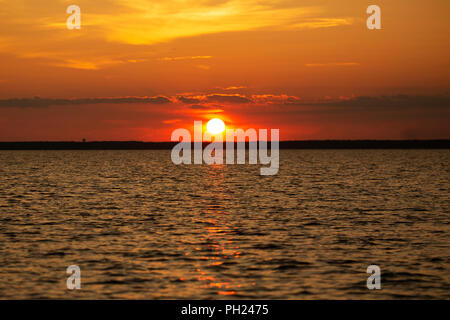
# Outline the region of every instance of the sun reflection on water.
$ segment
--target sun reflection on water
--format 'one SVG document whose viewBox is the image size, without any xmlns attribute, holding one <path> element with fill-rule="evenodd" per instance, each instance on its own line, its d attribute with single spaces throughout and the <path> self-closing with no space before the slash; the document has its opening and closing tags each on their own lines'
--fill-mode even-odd
<svg viewBox="0 0 450 320">
<path fill-rule="evenodd" d="M 227 200 L 224 195 L 224 165 L 208 166 L 208 190 L 209 197 L 205 200 L 200 214 L 202 219 L 204 232 L 201 238 L 202 246 L 198 249 L 202 251 L 201 259 L 204 263 L 200 263 L 197 269 L 198 275 L 197 279 L 201 282 L 203 288 L 209 289 L 219 295 L 228 296 L 235 295 L 239 285 L 229 281 L 229 276 L 226 281 L 222 273 L 226 269 L 223 265 L 239 258 L 239 246 L 235 244 L 233 237 L 233 229 L 229 222 L 230 217 L 225 205 Z"/>
</svg>

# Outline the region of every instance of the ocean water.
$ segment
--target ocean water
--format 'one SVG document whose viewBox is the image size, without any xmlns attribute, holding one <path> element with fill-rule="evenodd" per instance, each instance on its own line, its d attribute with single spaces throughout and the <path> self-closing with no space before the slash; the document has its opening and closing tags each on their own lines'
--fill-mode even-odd
<svg viewBox="0 0 450 320">
<path fill-rule="evenodd" d="M 275 176 L 259 176 L 259 165 L 173 165 L 168 151 L 0 151 L 0 298 L 143 299 L 349 299 L 450 298 L 450 214 L 450 150 L 280 150 L 280 173 Z M 68 290 L 66 267 L 77 264 L 81 270 L 81 290 Z M 381 270 L 381 290 L 367 290 L 368 265 L 378 265 Z"/>
</svg>

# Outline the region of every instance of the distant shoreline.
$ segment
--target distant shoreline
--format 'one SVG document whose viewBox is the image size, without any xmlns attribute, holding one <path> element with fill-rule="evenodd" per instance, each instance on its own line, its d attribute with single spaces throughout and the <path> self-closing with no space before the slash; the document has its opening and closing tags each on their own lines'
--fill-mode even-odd
<svg viewBox="0 0 450 320">
<path fill-rule="evenodd" d="M 450 139 L 443 139 L 441 140 L 313 140 L 291 141 L 280 141 L 280 149 L 450 149 Z M 67 141 L 55 142 L 38 141 L 34 142 L 0 142 L 0 150 L 171 150 L 178 142 L 152 142 L 130 141 L 93 141 L 83 142 Z M 203 143 L 204 146 L 210 143 Z M 270 142 L 268 146 L 270 149 Z"/>
</svg>

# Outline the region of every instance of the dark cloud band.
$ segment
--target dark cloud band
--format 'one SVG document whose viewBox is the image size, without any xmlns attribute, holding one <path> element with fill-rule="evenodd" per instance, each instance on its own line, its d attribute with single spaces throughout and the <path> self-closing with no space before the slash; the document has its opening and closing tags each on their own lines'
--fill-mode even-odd
<svg viewBox="0 0 450 320">
<path fill-rule="evenodd" d="M 30 108 L 39 107 L 59 106 L 72 105 L 78 105 L 101 104 L 134 104 L 138 103 L 147 104 L 161 104 L 172 103 L 167 97 L 161 96 L 156 97 L 134 97 L 112 98 L 94 98 L 72 99 L 61 99 L 41 98 L 37 97 L 33 98 L 28 98 L 16 99 L 18 98 L 0 100 L 0 107 L 18 107 L 23 108 L 32 107 Z"/>
</svg>

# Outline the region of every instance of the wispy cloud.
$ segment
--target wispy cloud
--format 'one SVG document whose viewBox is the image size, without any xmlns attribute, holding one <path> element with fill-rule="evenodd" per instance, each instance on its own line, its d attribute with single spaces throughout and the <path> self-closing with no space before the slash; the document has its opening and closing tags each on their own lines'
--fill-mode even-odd
<svg viewBox="0 0 450 320">
<path fill-rule="evenodd" d="M 224 90 L 228 91 L 237 90 L 244 89 L 248 88 L 245 86 L 229 86 L 227 87 L 216 87 L 216 89 Z"/>
<path fill-rule="evenodd" d="M 251 98 L 255 103 L 259 103 L 266 104 L 266 103 L 270 104 L 279 103 L 277 104 L 291 103 L 295 103 L 301 101 L 301 98 L 296 96 L 292 96 L 283 94 L 281 95 L 267 94 L 259 94 L 257 95 L 252 95 Z"/>
<path fill-rule="evenodd" d="M 243 104 L 249 103 L 253 103 L 253 101 L 247 97 L 243 95 L 235 94 L 211 94 L 206 96 L 206 98 L 208 102 L 232 103 L 241 103 L 239 104 L 245 103 Z"/>
<path fill-rule="evenodd" d="M 81 29 L 76 31 L 68 31 L 66 27 L 65 1 L 55 6 L 54 0 L 42 0 L 38 2 L 30 0 L 3 2 L 0 14 L 4 31 L 0 31 L 0 52 L 7 52 L 21 58 L 35 59 L 38 64 L 81 70 L 98 70 L 129 63 L 142 62 L 142 58 L 167 62 L 211 59 L 212 55 L 189 55 L 169 56 L 170 51 L 160 52 L 165 55 L 160 58 L 150 47 L 168 43 L 177 39 L 232 32 L 259 31 L 271 30 L 286 31 L 301 28 L 327 28 L 352 23 L 350 18 L 340 17 L 336 18 L 324 7 L 284 0 L 264 2 L 257 0 L 195 1 L 194 0 L 178 1 L 142 0 L 128 1 L 118 0 L 78 1 L 81 8 L 82 22 Z M 211 66 L 200 62 L 196 68 L 210 71 Z M 121 54 L 136 52 L 139 56 L 120 57 Z"/>
<path fill-rule="evenodd" d="M 82 28 L 101 31 L 108 41 L 117 41 L 132 44 L 150 44 L 164 42 L 178 38 L 223 32 L 253 30 L 264 28 L 290 29 L 295 28 L 316 28 L 329 27 L 350 24 L 351 20 L 347 18 L 330 16 L 325 12 L 323 7 L 284 0 L 275 1 L 243 0 L 209 1 L 164 1 L 142 0 L 127 1 L 119 0 L 101 0 L 93 2 L 78 1 L 82 11 Z M 2 4 L 2 9 L 5 13 L 3 19 L 7 24 L 19 24 L 44 30 L 62 30 L 66 28 L 64 16 L 60 10 L 62 6 L 54 6 L 54 0 L 43 0 L 38 2 L 31 0 L 25 0 L 20 2 L 9 1 Z M 21 19 L 12 13 L 21 12 Z"/>
<path fill-rule="evenodd" d="M 130 97 L 108 98 L 93 98 L 71 99 L 63 99 L 41 98 L 37 97 L 33 98 L 20 98 L 4 99 L 0 100 L 0 107 L 17 107 L 24 108 L 31 107 L 29 108 L 55 106 L 78 105 L 105 104 L 164 104 L 173 102 L 169 98 L 162 96 L 158 96 L 154 97 Z"/>
<path fill-rule="evenodd" d="M 310 63 L 304 65 L 307 67 L 351 67 L 360 66 L 360 63 L 354 62 L 334 62 L 330 63 Z"/>
<path fill-rule="evenodd" d="M 132 14 L 126 14 L 109 17 L 110 40 L 120 41 L 137 44 L 161 42 L 180 37 L 189 37 L 206 34 L 235 31 L 254 30 L 262 28 L 271 28 L 275 27 L 281 29 L 304 27 L 306 24 L 311 27 L 328 27 L 348 22 L 344 19 L 336 19 L 324 16 L 320 7 L 304 6 L 300 3 L 294 4 L 288 0 L 282 0 L 275 2 L 262 2 L 258 0 L 201 1 L 186 1 L 173 3 L 169 1 L 157 2 L 142 0 L 138 0 L 128 3 L 130 9 L 134 10 Z M 306 19 L 304 25 L 300 22 Z"/>
<path fill-rule="evenodd" d="M 193 60 L 206 59 L 210 59 L 213 57 L 211 56 L 206 55 L 204 56 L 192 56 L 174 57 L 166 57 L 158 59 L 160 60 L 167 61 L 171 61 L 188 60 Z"/>
<path fill-rule="evenodd" d="M 315 19 L 308 19 L 289 25 L 288 28 L 293 29 L 309 29 L 326 28 L 350 25 L 353 23 L 354 19 L 348 18 L 317 18 Z"/>
<path fill-rule="evenodd" d="M 295 96 L 288 95 L 264 94 L 260 94 L 248 95 L 240 94 L 210 93 L 212 94 L 196 95 L 187 95 L 177 96 L 177 99 L 181 102 L 187 104 L 205 104 L 212 103 L 239 104 L 239 105 L 246 104 L 281 104 L 297 102 L 301 100 L 299 97 Z"/>
</svg>

